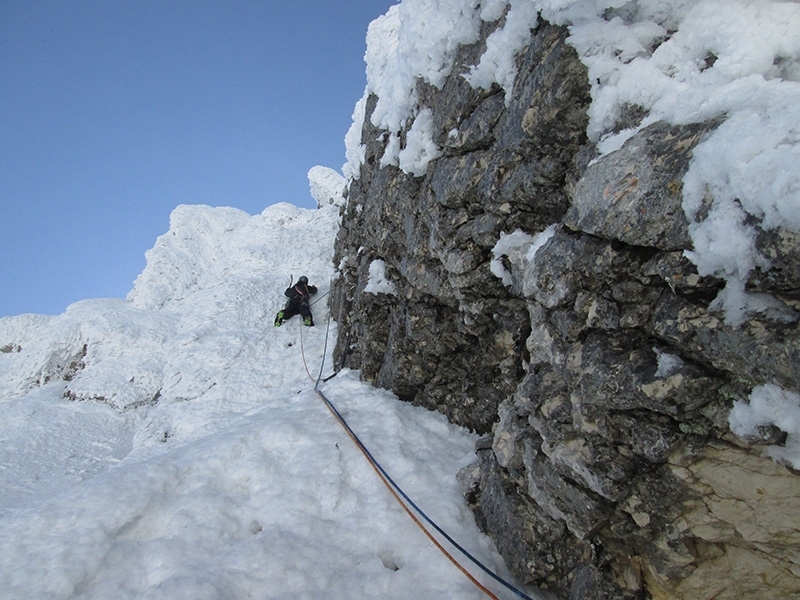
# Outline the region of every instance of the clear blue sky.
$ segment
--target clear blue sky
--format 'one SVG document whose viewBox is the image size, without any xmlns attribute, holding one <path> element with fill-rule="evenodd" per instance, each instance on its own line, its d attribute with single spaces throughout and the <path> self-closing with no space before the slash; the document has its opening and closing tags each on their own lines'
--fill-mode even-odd
<svg viewBox="0 0 800 600">
<path fill-rule="evenodd" d="M 0 316 L 28 313 L 61 314 L 70 303 L 87 298 L 124 297 L 145 265 L 144 253 L 167 228 L 170 211 L 180 203 L 238 207 L 253 215 L 280 200 L 312 208 L 306 172 L 317 164 L 340 170 L 345 161 L 344 142 L 354 107 L 365 87 L 365 36 L 368 24 L 398 0 L 94 0 L 0 0 Z"/>
</svg>

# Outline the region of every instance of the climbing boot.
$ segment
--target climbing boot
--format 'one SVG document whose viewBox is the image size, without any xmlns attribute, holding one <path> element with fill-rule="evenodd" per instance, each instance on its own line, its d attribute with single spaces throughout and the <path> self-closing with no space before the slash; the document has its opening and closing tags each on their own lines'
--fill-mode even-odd
<svg viewBox="0 0 800 600">
<path fill-rule="evenodd" d="M 274 323 L 274 327 L 279 327 L 283 324 L 284 320 L 284 311 L 282 310 L 277 313 Z"/>
<path fill-rule="evenodd" d="M 305 317 L 304 320 L 304 324 L 307 326 L 314 326 L 313 320 L 312 317 Z"/>
</svg>

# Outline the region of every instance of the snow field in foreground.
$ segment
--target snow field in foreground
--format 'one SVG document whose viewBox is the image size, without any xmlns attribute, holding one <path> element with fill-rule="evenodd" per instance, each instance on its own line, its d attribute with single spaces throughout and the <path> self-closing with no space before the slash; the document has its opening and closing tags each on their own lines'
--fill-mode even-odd
<svg viewBox="0 0 800 600">
<path fill-rule="evenodd" d="M 143 598 L 265 598 L 444 597 L 483 597 L 412 524 L 308 384 L 299 381 L 285 386 L 263 404 L 197 441 L 140 460 L 130 459 L 52 497 L 33 497 L 31 506 L 7 511 L 0 523 L 0 583 L 7 598 Z M 492 564 L 497 558 L 486 539 L 478 533 L 454 481 L 454 473 L 471 460 L 474 438 L 433 413 L 399 403 L 390 395 L 360 383 L 354 373 L 344 372 L 328 383 L 325 391 L 371 451 L 409 495 L 461 543 Z"/>
</svg>

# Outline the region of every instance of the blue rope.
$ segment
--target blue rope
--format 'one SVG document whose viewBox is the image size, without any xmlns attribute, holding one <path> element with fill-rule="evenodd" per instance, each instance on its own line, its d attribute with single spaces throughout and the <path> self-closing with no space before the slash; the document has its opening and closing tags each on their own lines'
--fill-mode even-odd
<svg viewBox="0 0 800 600">
<path fill-rule="evenodd" d="M 326 296 L 330 293 L 330 289 L 318 297 L 312 302 L 311 301 L 310 306 L 312 306 L 314 305 L 320 300 Z"/>
<path fill-rule="evenodd" d="M 315 392 L 320 396 L 368 459 L 398 494 L 430 525 L 469 560 L 496 581 L 524 600 L 534 600 L 532 598 L 502 578 L 482 563 L 458 543 L 426 514 L 402 489 L 391 477 L 374 457 L 359 438 L 333 404 L 319 388 L 325 361 L 331 317 L 329 313 L 326 331 L 325 348 L 318 377 L 314 387 Z"/>
</svg>

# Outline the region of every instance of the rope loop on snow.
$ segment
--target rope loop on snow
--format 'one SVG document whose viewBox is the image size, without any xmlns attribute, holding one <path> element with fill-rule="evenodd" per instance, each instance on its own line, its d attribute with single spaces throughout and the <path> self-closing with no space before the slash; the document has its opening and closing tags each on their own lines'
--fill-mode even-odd
<svg viewBox="0 0 800 600">
<path fill-rule="evenodd" d="M 304 367 L 307 375 L 312 382 L 315 381 L 309 369 L 306 359 L 304 349 L 303 334 L 303 330 L 304 324 L 302 319 L 299 319 L 300 335 L 299 334 L 300 340 L 301 354 Z M 324 357 L 323 359 L 323 365 L 324 363 Z"/>
<path fill-rule="evenodd" d="M 323 354 L 318 377 L 314 379 L 308 367 L 303 346 L 303 323 L 300 323 L 301 352 L 305 369 L 309 378 L 314 384 L 314 390 L 351 439 L 395 499 L 409 516 L 437 548 L 477 587 L 492 600 L 501 600 L 496 595 L 482 584 L 462 565 L 444 547 L 414 513 L 412 509 L 437 532 L 464 556 L 493 579 L 524 600 L 533 600 L 532 598 L 502 578 L 482 563 L 458 543 L 426 514 L 402 489 L 390 476 L 362 442 L 333 404 L 319 388 L 327 354 L 331 318 L 330 311 L 327 321 Z M 326 292 L 318 300 L 330 292 Z"/>
</svg>

